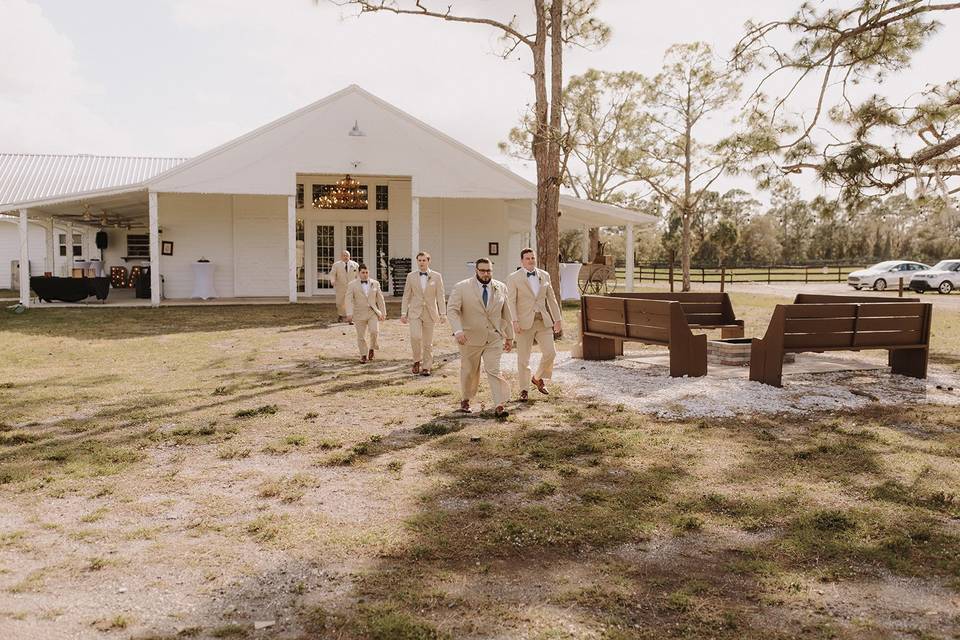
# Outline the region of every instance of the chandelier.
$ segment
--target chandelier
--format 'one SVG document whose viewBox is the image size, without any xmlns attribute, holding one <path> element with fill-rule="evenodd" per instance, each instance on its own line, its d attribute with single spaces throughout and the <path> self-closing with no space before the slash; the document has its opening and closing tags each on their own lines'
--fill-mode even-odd
<svg viewBox="0 0 960 640">
<path fill-rule="evenodd" d="M 313 200 L 313 207 L 320 209 L 368 209 L 368 191 L 366 186 L 362 185 L 348 174 L 342 179 L 337 181 L 336 185 L 321 185 L 318 197 Z"/>
</svg>

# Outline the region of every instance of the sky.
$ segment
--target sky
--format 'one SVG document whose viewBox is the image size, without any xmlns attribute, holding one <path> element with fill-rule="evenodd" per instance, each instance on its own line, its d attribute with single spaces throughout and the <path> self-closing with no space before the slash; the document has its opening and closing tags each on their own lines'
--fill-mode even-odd
<svg viewBox="0 0 960 640">
<path fill-rule="evenodd" d="M 497 33 L 486 26 L 445 23 L 417 17 L 370 14 L 359 17 L 323 0 L 0 0 L 0 152 L 76 153 L 191 157 L 354 83 L 529 178 L 533 167 L 502 155 L 496 147 L 532 99 L 529 54 L 521 51 L 506 61 L 497 56 Z M 632 70 L 654 76 L 670 44 L 703 40 L 725 57 L 743 32 L 746 21 L 789 17 L 800 0 L 602 0 L 598 17 L 612 27 L 611 41 L 601 50 L 570 49 L 565 58 L 565 77 L 593 68 L 611 71 Z M 954 38 L 941 32 L 914 60 L 926 83 L 949 80 L 958 53 Z M 530 3 L 526 0 L 435 0 L 437 7 L 452 3 L 458 13 L 508 19 L 514 12 L 526 17 Z M 884 82 L 883 90 L 904 97 L 923 87 L 912 72 Z M 706 124 L 705 137 L 718 137 L 731 131 L 731 111 Z M 748 178 L 738 177 L 717 182 L 717 188 L 753 187 Z M 808 197 L 824 190 L 811 180 L 801 179 L 799 185 Z M 946 31 L 960 33 L 960 16 L 949 20 Z"/>
</svg>

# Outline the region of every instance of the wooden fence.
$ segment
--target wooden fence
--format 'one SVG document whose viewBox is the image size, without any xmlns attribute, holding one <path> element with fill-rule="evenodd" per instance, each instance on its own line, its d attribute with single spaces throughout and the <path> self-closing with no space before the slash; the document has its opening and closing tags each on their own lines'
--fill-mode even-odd
<svg viewBox="0 0 960 640">
<path fill-rule="evenodd" d="M 770 284 L 776 282 L 795 282 L 810 283 L 845 282 L 850 271 L 866 268 L 861 264 L 857 265 L 831 265 L 809 266 L 778 265 L 731 267 L 691 267 L 690 276 L 693 283 L 701 283 L 728 284 L 750 282 L 760 282 Z M 636 283 L 649 282 L 682 282 L 682 271 L 679 265 L 643 263 L 635 265 L 634 274 Z M 616 269 L 617 278 L 622 281 L 626 279 L 625 265 L 619 264 Z"/>
</svg>

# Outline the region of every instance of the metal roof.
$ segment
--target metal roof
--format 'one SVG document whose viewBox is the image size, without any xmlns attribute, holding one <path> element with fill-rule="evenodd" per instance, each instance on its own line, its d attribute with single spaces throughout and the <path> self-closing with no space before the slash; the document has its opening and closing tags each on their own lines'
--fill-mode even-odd
<svg viewBox="0 0 960 640">
<path fill-rule="evenodd" d="M 83 154 L 73 155 L 20 154 L 0 153 L 0 206 L 36 201 L 61 196 L 139 184 L 184 162 L 186 158 L 99 156 Z"/>
</svg>

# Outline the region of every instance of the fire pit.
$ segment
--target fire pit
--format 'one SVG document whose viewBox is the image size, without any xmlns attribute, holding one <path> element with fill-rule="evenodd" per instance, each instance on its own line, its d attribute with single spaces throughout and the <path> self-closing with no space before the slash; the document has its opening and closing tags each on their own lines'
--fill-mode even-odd
<svg viewBox="0 0 960 640">
<path fill-rule="evenodd" d="M 708 364 L 730 366 L 749 366 L 751 349 L 751 338 L 728 338 L 707 341 L 707 358 Z M 784 355 L 784 362 L 794 362 L 795 354 L 789 353 Z"/>
</svg>

